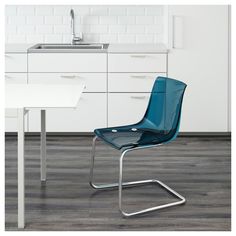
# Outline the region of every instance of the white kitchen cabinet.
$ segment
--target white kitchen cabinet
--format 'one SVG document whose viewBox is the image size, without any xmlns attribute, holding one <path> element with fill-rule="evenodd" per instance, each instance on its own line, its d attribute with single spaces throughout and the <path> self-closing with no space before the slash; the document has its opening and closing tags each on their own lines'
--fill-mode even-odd
<svg viewBox="0 0 236 236">
<path fill-rule="evenodd" d="M 17 116 L 15 117 L 5 117 L 5 132 L 9 132 L 9 133 L 13 132 L 17 132 Z M 28 130 L 28 116 L 26 113 L 25 118 L 25 132 L 29 131 Z"/>
<path fill-rule="evenodd" d="M 143 117 L 145 113 L 148 103 L 150 97 L 150 93 L 109 93 L 108 96 L 108 126 L 116 126 L 133 124 L 139 122 Z"/>
<path fill-rule="evenodd" d="M 47 124 L 46 128 L 47 132 L 91 132 L 98 127 L 107 127 L 107 55 L 103 53 L 29 53 L 28 58 L 28 65 L 29 70 L 28 75 L 28 83 L 31 84 L 35 83 L 52 84 L 75 84 L 83 82 L 86 86 L 83 94 L 78 106 L 78 109 L 73 110 L 69 109 L 48 109 L 46 113 Z M 35 111 L 31 109 L 29 113 L 29 132 L 38 132 L 40 129 L 40 125 L 39 114 Z M 49 64 L 51 60 L 53 63 Z"/>
<path fill-rule="evenodd" d="M 23 84 L 27 83 L 27 73 L 5 73 L 5 83 L 8 84 L 20 84 L 24 83 Z"/>
<path fill-rule="evenodd" d="M 107 72 L 107 55 L 104 53 L 28 53 L 28 72 L 40 72 L 44 73 L 49 72 L 64 72 L 62 73 L 69 72 Z"/>
<path fill-rule="evenodd" d="M 145 53 L 139 54 L 135 53 L 131 54 L 123 53 L 113 53 L 108 55 L 108 126 L 115 126 L 126 125 L 136 123 L 142 119 L 146 111 L 150 95 L 155 79 L 159 76 L 167 76 L 167 53 Z"/>
<path fill-rule="evenodd" d="M 47 126 L 46 128 L 47 132 L 93 132 L 94 129 L 100 127 L 107 127 L 107 110 L 106 103 L 107 95 L 104 93 L 83 93 L 81 98 L 77 109 L 47 109 L 46 114 L 46 122 Z M 40 116 L 39 112 L 34 110 L 30 110 L 29 118 L 29 131 L 34 132 L 40 132 Z"/>
<path fill-rule="evenodd" d="M 166 76 L 166 73 L 109 73 L 108 87 L 108 91 L 111 92 L 146 92 L 150 93 L 152 89 L 153 85 L 155 81 L 158 76 Z"/>
<path fill-rule="evenodd" d="M 27 74 L 25 73 L 5 73 L 5 83 L 8 84 L 26 84 L 27 82 Z M 6 118 L 10 118 L 17 117 L 17 110 L 15 109 L 6 109 L 5 112 L 5 116 Z"/>
<path fill-rule="evenodd" d="M 196 5 L 192 6 L 180 6 L 169 6 L 170 38 L 170 50 L 168 56 L 168 76 L 184 81 L 188 85 L 184 100 L 180 131 L 199 132 L 224 132 L 229 131 L 229 96 L 228 86 L 229 80 L 228 68 L 229 62 L 229 6 L 200 6 Z"/>
<path fill-rule="evenodd" d="M 27 72 L 27 54 L 25 53 L 6 53 L 5 56 L 5 72 Z"/>
<path fill-rule="evenodd" d="M 167 68 L 166 59 L 167 61 L 167 54 L 153 54 L 155 53 L 140 54 L 132 53 L 134 54 L 116 53 L 110 53 L 108 56 L 108 72 L 166 72 Z"/>
<path fill-rule="evenodd" d="M 17 130 L 17 109 L 5 109 L 5 132 L 16 132 Z M 8 84 L 26 84 L 27 82 L 27 74 L 25 73 L 5 73 L 5 83 Z M 27 128 L 28 114 L 26 114 L 25 117 L 25 131 L 29 130 Z"/>
<path fill-rule="evenodd" d="M 41 83 L 66 84 L 71 85 L 81 83 L 81 82 L 85 84 L 87 86 L 86 87 L 83 92 L 106 92 L 107 90 L 107 74 L 105 73 L 29 73 L 28 76 L 29 83 Z"/>
</svg>

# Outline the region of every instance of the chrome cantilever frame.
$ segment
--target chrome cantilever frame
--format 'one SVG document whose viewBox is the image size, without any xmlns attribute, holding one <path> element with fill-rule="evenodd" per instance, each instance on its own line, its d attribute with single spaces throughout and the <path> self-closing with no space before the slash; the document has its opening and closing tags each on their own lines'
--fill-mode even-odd
<svg viewBox="0 0 236 236">
<path fill-rule="evenodd" d="M 119 182 L 117 183 L 108 184 L 96 185 L 93 182 L 93 175 L 94 165 L 95 155 L 95 151 L 97 136 L 95 136 L 93 140 L 92 147 L 91 163 L 90 172 L 90 178 L 89 182 L 91 186 L 95 189 L 99 190 L 103 190 L 117 188 L 118 186 L 119 192 L 119 209 L 123 216 L 129 217 L 153 211 L 170 207 L 183 204 L 186 202 L 185 198 L 162 182 L 154 179 L 137 181 L 129 182 L 122 182 L 123 174 L 123 159 L 126 153 L 130 152 L 134 150 L 149 148 L 159 146 L 162 144 L 133 148 L 129 149 L 125 149 L 122 153 L 120 157 L 119 168 Z M 148 183 L 153 183 L 158 184 L 163 187 L 166 191 L 178 198 L 181 200 L 174 202 L 145 209 L 138 211 L 128 213 L 123 210 L 122 207 L 122 187 L 133 187 L 141 185 L 150 184 Z"/>
</svg>

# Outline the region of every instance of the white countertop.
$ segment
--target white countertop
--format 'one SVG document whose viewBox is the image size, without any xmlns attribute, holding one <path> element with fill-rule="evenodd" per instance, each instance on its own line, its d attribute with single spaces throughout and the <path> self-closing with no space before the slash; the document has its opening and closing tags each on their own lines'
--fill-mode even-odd
<svg viewBox="0 0 236 236">
<path fill-rule="evenodd" d="M 167 53 L 168 51 L 167 47 L 163 44 L 109 44 L 109 46 L 107 52 L 110 53 Z M 5 53 L 26 53 L 28 48 L 29 48 L 36 44 L 6 44 L 5 47 Z"/>
<path fill-rule="evenodd" d="M 5 53 L 27 53 L 27 49 L 33 46 L 35 44 L 5 44 Z"/>
</svg>

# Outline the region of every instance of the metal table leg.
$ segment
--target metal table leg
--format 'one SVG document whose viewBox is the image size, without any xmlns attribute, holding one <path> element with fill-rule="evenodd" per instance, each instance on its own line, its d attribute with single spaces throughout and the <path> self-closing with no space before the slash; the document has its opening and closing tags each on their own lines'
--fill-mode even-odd
<svg viewBox="0 0 236 236">
<path fill-rule="evenodd" d="M 41 110 L 41 145 L 40 152 L 41 168 L 41 181 L 46 181 L 46 112 L 45 110 Z"/>
<path fill-rule="evenodd" d="M 24 156 L 24 120 L 25 110 L 24 108 L 20 108 L 19 110 L 18 108 L 18 228 L 24 228 L 25 224 L 25 175 Z"/>
</svg>

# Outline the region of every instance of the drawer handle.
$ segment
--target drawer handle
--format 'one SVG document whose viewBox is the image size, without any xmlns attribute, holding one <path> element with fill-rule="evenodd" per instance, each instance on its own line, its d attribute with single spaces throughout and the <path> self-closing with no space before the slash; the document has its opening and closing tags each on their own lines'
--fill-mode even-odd
<svg viewBox="0 0 236 236">
<path fill-rule="evenodd" d="M 12 77 L 8 75 L 5 75 L 6 80 L 7 79 L 11 79 Z"/>
<path fill-rule="evenodd" d="M 60 77 L 62 78 L 73 79 L 77 78 L 81 78 L 81 76 L 75 75 L 61 75 Z"/>
<path fill-rule="evenodd" d="M 131 75 L 130 77 L 134 78 L 143 79 L 148 78 L 150 76 L 140 75 Z"/>
<path fill-rule="evenodd" d="M 5 54 L 6 59 L 7 58 L 11 58 L 11 56 L 7 54 Z"/>
<path fill-rule="evenodd" d="M 145 99 L 147 97 L 145 96 L 131 96 L 131 98 L 136 99 Z"/>
<path fill-rule="evenodd" d="M 147 56 L 145 55 L 130 55 L 130 57 L 137 58 L 145 58 Z"/>
</svg>

